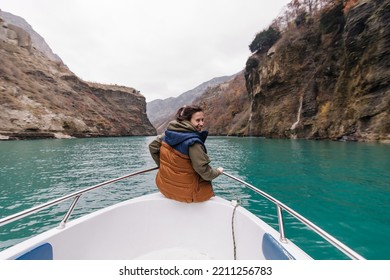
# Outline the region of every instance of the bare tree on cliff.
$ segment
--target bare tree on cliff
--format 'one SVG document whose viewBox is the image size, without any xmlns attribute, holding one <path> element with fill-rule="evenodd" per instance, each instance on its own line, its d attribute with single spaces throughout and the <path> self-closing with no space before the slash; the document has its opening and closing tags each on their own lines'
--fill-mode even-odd
<svg viewBox="0 0 390 280">
<path fill-rule="evenodd" d="M 295 21 L 300 17 L 301 19 L 297 21 L 301 22 L 303 17 L 304 19 L 307 16 L 311 18 L 315 17 L 319 13 L 325 8 L 336 5 L 342 3 L 348 8 L 357 2 L 359 0 L 293 0 L 287 4 L 276 19 L 274 19 L 270 26 L 278 30 L 283 31 L 290 27 L 294 21 Z"/>
</svg>

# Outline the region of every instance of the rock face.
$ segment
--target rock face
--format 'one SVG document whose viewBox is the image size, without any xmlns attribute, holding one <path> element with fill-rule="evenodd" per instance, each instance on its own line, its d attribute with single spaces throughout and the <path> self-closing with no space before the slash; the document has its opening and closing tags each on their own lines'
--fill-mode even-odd
<svg viewBox="0 0 390 280">
<path fill-rule="evenodd" d="M 61 58 L 52 51 L 49 45 L 45 42 L 44 38 L 37 33 L 23 18 L 14 15 L 0 10 L 0 17 L 8 24 L 9 30 L 15 29 L 16 28 L 20 31 L 28 36 L 28 45 L 38 50 L 51 60 L 55 61 L 62 62 Z M 23 41 L 19 35 L 19 42 Z"/>
<path fill-rule="evenodd" d="M 148 135 L 155 135 L 156 131 L 147 118 L 145 98 L 135 89 L 124 86 L 96 84 L 83 81 L 71 72 L 61 61 L 54 56 L 48 56 L 43 52 L 35 48 L 29 32 L 18 26 L 11 24 L 0 18 L 0 139 L 21 139 L 78 137 L 119 136 Z"/>
<path fill-rule="evenodd" d="M 322 13 L 318 19 L 308 21 L 297 27 L 288 29 L 268 53 L 256 53 L 248 59 L 245 71 L 246 87 L 251 99 L 251 116 L 249 123 L 248 134 L 266 137 L 324 139 L 390 142 L 390 2 L 379 0 L 361 0 L 347 12 L 342 4 L 333 6 Z"/>
<path fill-rule="evenodd" d="M 248 135 L 248 127 L 250 115 L 250 98 L 246 91 L 244 74 L 243 71 L 234 76 L 233 78 L 218 85 L 207 89 L 202 96 L 198 97 L 194 102 L 194 104 L 198 104 L 204 109 L 205 117 L 205 127 L 209 132 L 210 135 L 217 135 L 240 136 Z"/>
</svg>

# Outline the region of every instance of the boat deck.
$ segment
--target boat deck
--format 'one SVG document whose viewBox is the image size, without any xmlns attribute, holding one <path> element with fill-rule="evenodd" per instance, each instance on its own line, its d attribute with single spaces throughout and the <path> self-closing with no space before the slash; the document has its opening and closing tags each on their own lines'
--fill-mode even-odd
<svg viewBox="0 0 390 280">
<path fill-rule="evenodd" d="M 215 259 L 207 255 L 207 253 L 201 252 L 197 250 L 188 248 L 172 248 L 168 249 L 165 249 L 151 252 L 140 256 L 135 259 L 140 260 L 192 260 L 210 260 Z"/>
</svg>

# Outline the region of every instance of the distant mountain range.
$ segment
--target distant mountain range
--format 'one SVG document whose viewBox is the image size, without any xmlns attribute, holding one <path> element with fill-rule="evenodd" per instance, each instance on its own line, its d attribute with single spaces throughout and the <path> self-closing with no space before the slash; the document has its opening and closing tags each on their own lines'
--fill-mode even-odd
<svg viewBox="0 0 390 280">
<path fill-rule="evenodd" d="M 164 130 L 166 122 L 173 119 L 178 109 L 184 105 L 188 105 L 192 104 L 194 100 L 200 97 L 207 89 L 218 85 L 234 78 L 236 74 L 229 76 L 217 77 L 203 83 L 191 90 L 187 91 L 183 93 L 177 97 L 172 97 L 165 99 L 158 99 L 147 103 L 147 114 L 150 121 L 156 129 L 159 134 Z"/>
</svg>

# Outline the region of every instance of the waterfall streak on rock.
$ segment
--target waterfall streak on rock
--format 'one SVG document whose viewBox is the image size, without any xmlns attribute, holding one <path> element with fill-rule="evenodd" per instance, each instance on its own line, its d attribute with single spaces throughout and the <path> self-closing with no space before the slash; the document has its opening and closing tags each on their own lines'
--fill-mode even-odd
<svg viewBox="0 0 390 280">
<path fill-rule="evenodd" d="M 293 130 L 295 129 L 298 124 L 300 120 L 300 117 L 302 108 L 303 100 L 303 96 L 301 96 L 300 99 L 300 105 L 298 111 L 297 117 L 297 121 L 292 125 L 290 129 Z"/>
</svg>

